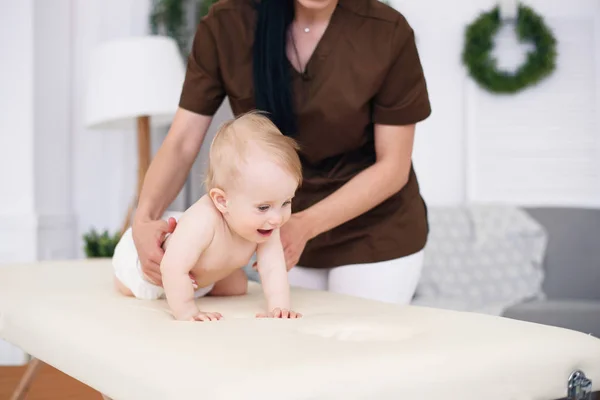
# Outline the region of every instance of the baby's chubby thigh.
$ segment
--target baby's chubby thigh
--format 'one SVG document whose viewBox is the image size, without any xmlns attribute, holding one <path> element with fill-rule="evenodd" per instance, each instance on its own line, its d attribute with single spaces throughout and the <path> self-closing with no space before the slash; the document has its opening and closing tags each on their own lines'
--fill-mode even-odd
<svg viewBox="0 0 600 400">
<path fill-rule="evenodd" d="M 247 294 L 248 283 L 248 279 L 246 274 L 243 269 L 236 269 L 230 274 L 224 278 L 216 282 L 213 287 L 209 294 L 211 296 L 239 296 Z"/>
</svg>

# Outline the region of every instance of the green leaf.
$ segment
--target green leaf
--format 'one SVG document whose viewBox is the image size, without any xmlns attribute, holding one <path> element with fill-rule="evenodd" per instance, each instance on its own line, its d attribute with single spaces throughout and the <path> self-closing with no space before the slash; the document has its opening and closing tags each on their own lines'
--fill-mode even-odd
<svg viewBox="0 0 600 400">
<path fill-rule="evenodd" d="M 148 22 L 149 24 L 151 33 L 157 35 L 165 35 L 174 39 L 177 43 L 180 51 L 183 57 L 186 58 L 189 51 L 189 46 L 197 25 L 202 17 L 206 15 L 212 5 L 219 0 L 153 0 Z M 193 15 L 187 15 L 191 11 Z"/>
<path fill-rule="evenodd" d="M 512 73 L 498 69 L 496 60 L 491 56 L 494 46 L 494 37 L 503 23 L 500 18 L 499 8 L 495 7 L 489 12 L 482 13 L 472 24 L 468 25 L 465 31 L 465 44 L 462 55 L 462 60 L 467 69 L 469 74 L 480 86 L 489 92 L 503 94 L 515 93 L 540 82 L 547 77 L 555 70 L 557 53 L 556 46 L 557 42 L 551 30 L 545 23 L 542 17 L 534 12 L 530 7 L 519 5 L 519 11 L 515 27 L 519 39 L 523 42 L 530 42 L 535 46 L 535 50 L 527 56 L 525 63 Z"/>
<path fill-rule="evenodd" d="M 120 238 L 120 233 L 111 234 L 106 230 L 99 234 L 93 227 L 91 230 L 83 235 L 84 245 L 84 251 L 87 257 L 90 258 L 107 257 L 109 258 L 113 256 L 115 248 Z"/>
</svg>

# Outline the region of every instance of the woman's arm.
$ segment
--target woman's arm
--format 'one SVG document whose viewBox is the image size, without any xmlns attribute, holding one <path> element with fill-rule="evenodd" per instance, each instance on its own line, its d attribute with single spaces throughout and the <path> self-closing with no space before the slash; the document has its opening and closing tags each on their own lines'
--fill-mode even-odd
<svg viewBox="0 0 600 400">
<path fill-rule="evenodd" d="M 166 234 L 173 232 L 176 224 L 174 220 L 168 222 L 160 220 L 164 211 L 173 200 L 182 187 L 201 146 L 211 121 L 213 117 L 197 114 L 180 108 L 177 112 L 170 130 L 152 162 L 146 175 L 134 217 L 132 234 L 142 269 L 147 278 L 158 285 L 162 285 L 162 279 L 159 266 L 164 253 L 161 245 Z"/>
<path fill-rule="evenodd" d="M 135 216 L 136 220 L 155 220 L 160 218 L 168 206 L 174 199 L 182 188 L 184 183 L 199 152 L 209 126 L 212 120 L 212 116 L 204 116 L 179 108 L 175 116 L 170 129 L 165 139 L 151 163 L 145 177 L 144 182 Z"/>
<path fill-rule="evenodd" d="M 305 224 L 308 236 L 307 240 L 336 227 L 370 210 L 402 189 L 407 182 L 411 163 L 415 129 L 415 125 L 397 126 L 375 124 L 375 140 L 376 162 L 361 172 L 332 194 L 309 208 L 297 214 L 298 218 Z"/>
</svg>

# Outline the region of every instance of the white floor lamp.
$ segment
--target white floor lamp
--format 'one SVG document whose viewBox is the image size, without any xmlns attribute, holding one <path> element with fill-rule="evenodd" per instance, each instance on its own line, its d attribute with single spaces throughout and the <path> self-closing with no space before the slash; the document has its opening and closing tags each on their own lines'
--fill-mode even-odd
<svg viewBox="0 0 600 400">
<path fill-rule="evenodd" d="M 138 158 L 138 171 L 136 195 L 130 206 L 122 226 L 121 233 L 129 227 L 131 216 L 139 198 L 145 175 L 151 160 L 150 126 L 168 126 L 172 121 L 178 105 L 180 93 L 185 74 L 185 67 L 176 43 L 173 39 L 163 36 L 144 36 L 120 39 L 104 43 L 94 50 L 91 57 L 85 100 L 85 124 L 87 128 L 108 130 L 113 129 L 125 130 L 137 128 Z"/>
</svg>

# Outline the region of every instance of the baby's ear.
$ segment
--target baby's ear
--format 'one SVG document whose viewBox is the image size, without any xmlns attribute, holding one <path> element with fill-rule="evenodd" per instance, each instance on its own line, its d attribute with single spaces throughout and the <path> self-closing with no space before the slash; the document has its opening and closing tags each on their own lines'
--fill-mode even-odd
<svg viewBox="0 0 600 400">
<path fill-rule="evenodd" d="M 221 213 L 225 214 L 227 211 L 227 201 L 226 196 L 223 190 L 216 188 L 212 188 L 209 193 L 210 197 L 214 204 Z"/>
</svg>

